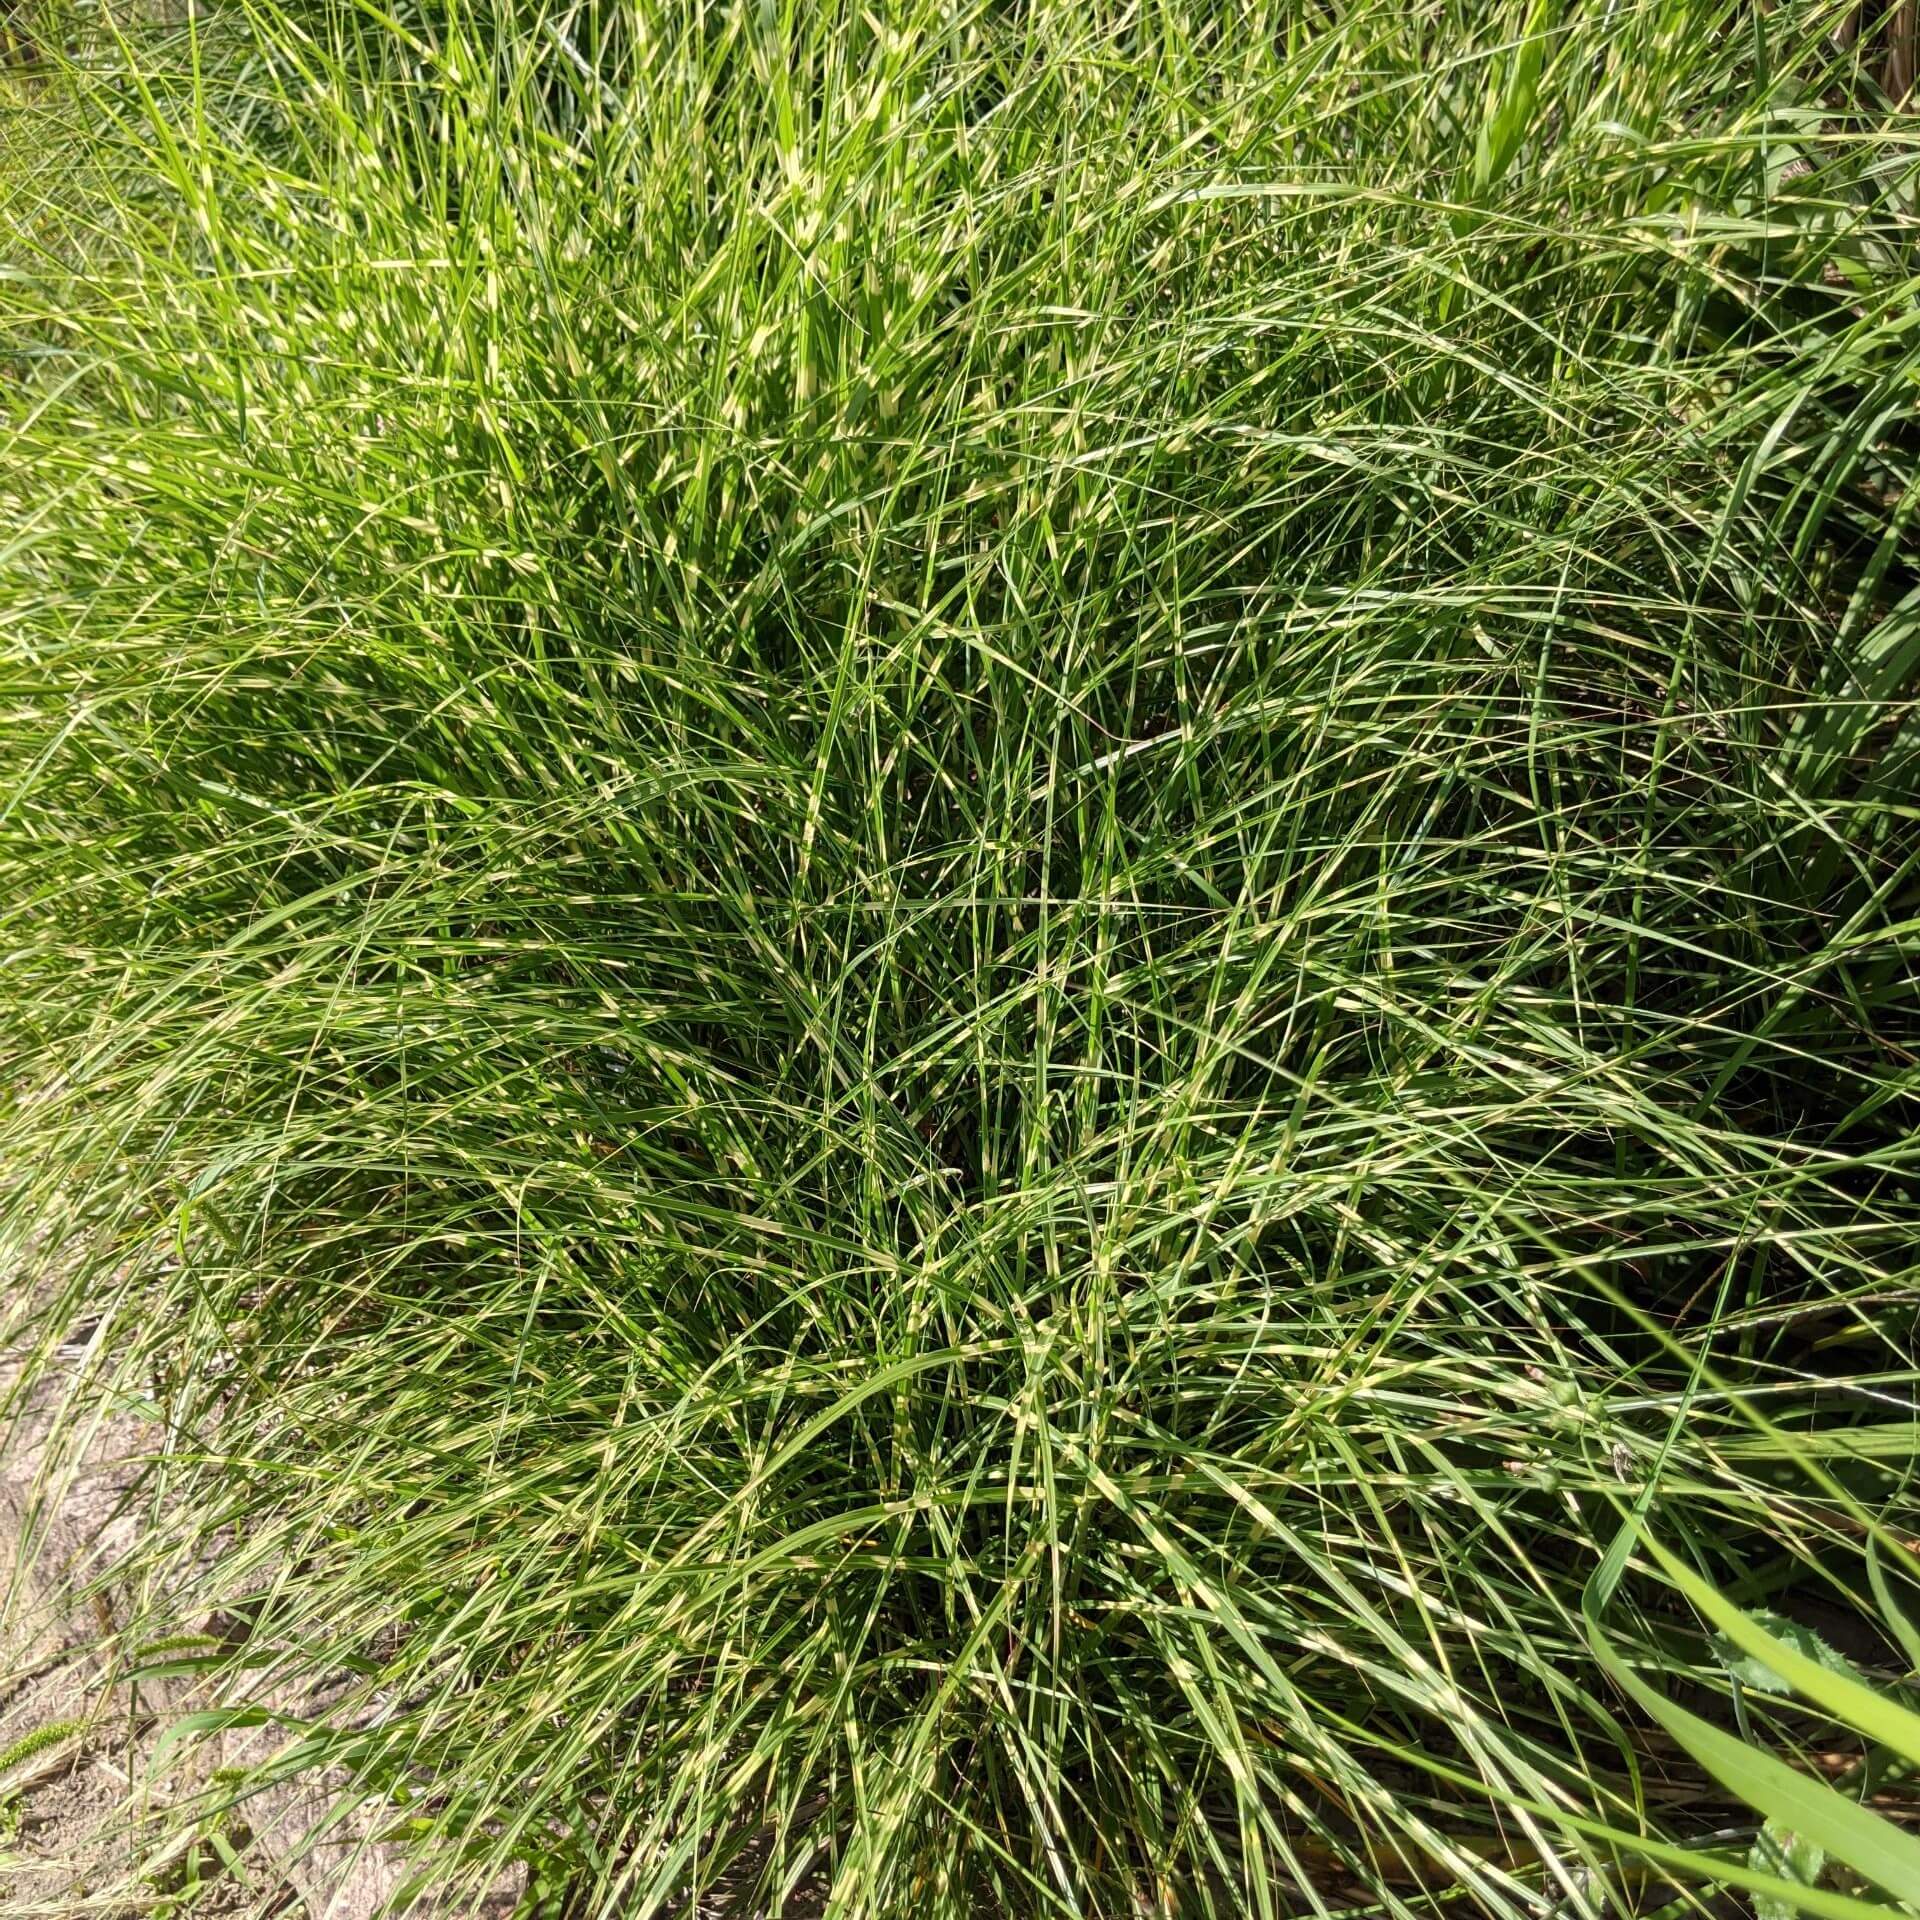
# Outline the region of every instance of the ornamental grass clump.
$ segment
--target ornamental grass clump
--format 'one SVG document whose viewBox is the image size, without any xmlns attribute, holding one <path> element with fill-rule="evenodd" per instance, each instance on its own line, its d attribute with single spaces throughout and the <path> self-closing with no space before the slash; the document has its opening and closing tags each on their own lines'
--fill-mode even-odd
<svg viewBox="0 0 1920 1920">
<path fill-rule="evenodd" d="M 1920 1217 L 1920 637 L 1916 123 L 1826 3 L 1175 5 L 1174 0 L 222 2 L 173 17 L 75 11 L 6 93 L 0 184 L 0 1164 L 21 1394 L 57 1390 L 75 1444 L 103 1410 L 151 1423 L 122 1651 L 220 1624 L 192 1659 L 234 1718 L 310 1696 L 275 1760 L 215 1779 L 237 1801 L 300 1769 L 361 1795 L 456 1906 L 517 1859 L 571 1916 L 1580 1915 L 1706 1900 L 1759 1831 L 1615 1680 L 1619 1660 L 1731 1725 L 1726 1673 L 1694 1615 L 1638 1561 L 1612 1594 L 1603 1661 L 1581 1595 L 1629 1510 L 1742 1608 L 1807 1612 L 1890 1686 L 1864 1556 L 1911 1505 Z"/>
</svg>

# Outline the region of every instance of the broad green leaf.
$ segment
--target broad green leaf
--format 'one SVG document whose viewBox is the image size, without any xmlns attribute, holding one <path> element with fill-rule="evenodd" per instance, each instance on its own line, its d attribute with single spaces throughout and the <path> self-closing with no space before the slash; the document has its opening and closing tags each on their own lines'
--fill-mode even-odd
<svg viewBox="0 0 1920 1920">
<path fill-rule="evenodd" d="M 1749 1855 L 1749 1865 L 1760 1871 L 1769 1873 L 1797 1887 L 1815 1887 L 1824 1866 L 1824 1854 L 1814 1842 L 1771 1821 L 1767 1823 Z M 1793 1896 L 1773 1891 L 1755 1891 L 1753 1903 L 1756 1920 L 1789 1920 L 1796 1907 Z"/>
<path fill-rule="evenodd" d="M 1854 1677 L 1843 1665 L 1839 1670 L 1787 1643 L 1729 1602 L 1658 1543 L 1647 1543 L 1668 1577 L 1741 1651 L 1771 1670 L 1803 1696 L 1867 1738 L 1920 1765 L 1920 1716 Z M 1920 1839 L 1912 1842 L 1916 1873 L 1920 1873 Z"/>
<path fill-rule="evenodd" d="M 1589 1582 L 1582 1608 L 1595 1654 L 1621 1687 L 1725 1787 L 1779 1828 L 1797 1835 L 1899 1899 L 1920 1903 L 1920 1840 L 1829 1786 L 1670 1701 L 1637 1673 L 1606 1633 L 1600 1614 L 1617 1578 L 1621 1551 L 1642 1529 L 1639 1515 L 1620 1531 L 1603 1565 Z M 1703 1589 L 1717 1604 L 1708 1611 L 1744 1649 L 1761 1653 L 1799 1687 L 1805 1676 L 1790 1664 L 1799 1658 L 1753 1626 L 1658 1544 L 1648 1539 L 1647 1546 L 1669 1578 L 1697 1601 Z M 1800 1665 L 1831 1685 L 1840 1683 L 1809 1660 Z"/>
<path fill-rule="evenodd" d="M 1756 1610 L 1748 1616 L 1784 1646 L 1832 1672 L 1857 1677 L 1854 1668 L 1815 1631 L 1773 1613 Z M 1745 1649 L 1724 1633 L 1715 1635 L 1714 1648 L 1729 1672 L 1745 1686 L 1771 1694 L 1790 1695 L 1793 1686 L 1759 1655 Z"/>
</svg>

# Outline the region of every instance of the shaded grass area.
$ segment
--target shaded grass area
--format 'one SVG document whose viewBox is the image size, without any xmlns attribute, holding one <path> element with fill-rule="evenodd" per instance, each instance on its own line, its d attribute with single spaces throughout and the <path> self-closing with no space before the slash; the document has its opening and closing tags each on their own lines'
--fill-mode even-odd
<svg viewBox="0 0 1920 1920">
<path fill-rule="evenodd" d="M 433 1874 L 474 1883 L 517 1855 L 577 1914 L 680 1912 L 717 1888 L 744 1914 L 1585 1914 L 1666 1901 L 1600 1830 L 1694 1839 L 1741 1821 L 1629 1707 L 1588 1645 L 1579 1592 L 1633 1501 L 1710 1576 L 1898 1673 L 1860 1598 L 1866 1531 L 1909 1523 L 1920 1204 L 1914 133 L 1825 7 L 1601 6 L 681 5 L 230 9 L 170 31 L 93 18 L 6 113 L 0 597 L 0 1154 L 14 1257 L 61 1249 L 45 1283 L 15 1285 L 14 1341 L 81 1360 L 72 1406 L 132 1405 L 161 1423 L 132 1643 L 220 1617 L 210 1671 L 361 1676 L 291 1747 L 387 1798 Z M 1732 1713 L 1725 1666 L 1651 1585 L 1616 1634 L 1705 1712 Z M 1822 1738 L 1786 1701 L 1743 1704 L 1774 1741 Z"/>
</svg>

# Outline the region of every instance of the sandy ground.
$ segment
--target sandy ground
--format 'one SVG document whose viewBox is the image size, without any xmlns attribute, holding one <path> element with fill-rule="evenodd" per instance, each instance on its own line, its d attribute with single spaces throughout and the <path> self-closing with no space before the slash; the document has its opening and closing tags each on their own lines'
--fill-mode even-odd
<svg viewBox="0 0 1920 1920">
<path fill-rule="evenodd" d="M 259 1734 L 223 1735 L 231 1753 L 162 1741 L 167 1724 L 199 1704 L 185 1683 L 148 1684 L 139 1694 L 112 1680 L 96 1648 L 120 1623 L 114 1590 L 96 1578 L 130 1545 L 137 1522 L 123 1510 L 123 1496 L 154 1435 L 133 1419 L 106 1422 L 71 1475 L 49 1469 L 46 1415 L 32 1406 L 11 1429 L 0 1429 L 0 1914 L 11 1920 L 99 1915 L 111 1920 L 290 1916 L 294 1920 L 370 1920 L 386 1911 L 405 1878 L 405 1858 L 347 1823 L 337 1843 L 309 1848 L 306 1838 L 330 1808 L 324 1785 L 296 1782 L 250 1799 L 244 1814 L 183 1833 L 136 1875 L 130 1871 L 144 1818 L 195 1791 L 208 1767 L 261 1757 L 241 1748 Z M 484 1900 L 457 1911 L 442 1902 L 408 1908 L 420 1920 L 509 1920 L 518 1905 L 518 1887 L 504 1881 Z"/>
</svg>

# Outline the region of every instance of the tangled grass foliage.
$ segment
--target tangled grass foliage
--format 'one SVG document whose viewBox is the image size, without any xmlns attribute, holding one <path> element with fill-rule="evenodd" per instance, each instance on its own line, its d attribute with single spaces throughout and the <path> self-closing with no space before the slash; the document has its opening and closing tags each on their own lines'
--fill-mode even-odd
<svg viewBox="0 0 1920 1920">
<path fill-rule="evenodd" d="M 1883 95 L 1832 4 L 1511 0 L 228 0 L 173 24 L 79 11 L 7 98 L 0 178 L 0 1146 L 15 1352 L 75 1433 L 112 1408 L 155 1423 L 124 1649 L 223 1619 L 203 1665 L 232 1700 L 338 1680 L 277 1766 L 331 1768 L 401 1820 L 425 1874 L 460 1894 L 520 1857 L 582 1915 L 1087 1916 L 1578 1915 L 1658 1905 L 1625 1837 L 1687 1849 L 1737 1819 L 1596 1658 L 1580 1594 L 1629 1507 L 1738 1603 L 1867 1632 L 1866 1546 L 1905 1580 L 1920 1245 L 1920 630 L 1916 116 Z M 1613 1599 L 1609 1644 L 1712 1715 L 1732 1711 L 1711 1643 L 1642 1564 Z M 1756 1694 L 1739 1710 L 1790 1748 L 1806 1710 Z"/>
</svg>

